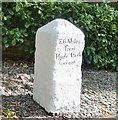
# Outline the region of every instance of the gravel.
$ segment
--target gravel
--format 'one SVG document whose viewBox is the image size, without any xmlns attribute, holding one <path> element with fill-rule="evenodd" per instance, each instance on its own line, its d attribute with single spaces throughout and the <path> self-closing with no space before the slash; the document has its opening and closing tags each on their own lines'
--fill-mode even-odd
<svg viewBox="0 0 118 120">
<path fill-rule="evenodd" d="M 81 99 L 81 103 L 80 108 L 81 106 L 80 112 L 73 115 L 68 114 L 58 115 L 52 115 L 51 113 L 47 113 L 44 108 L 43 108 L 33 100 L 33 91 L 34 71 L 34 63 L 29 62 L 17 61 L 8 60 L 3 62 L 2 79 L 0 79 L 0 83 L 3 83 L 0 87 L 0 92 L 2 95 L 2 100 L 3 118 L 5 118 L 8 116 L 3 112 L 7 109 L 16 113 L 16 115 L 20 120 L 24 118 L 38 118 L 42 119 L 43 118 L 47 118 L 51 119 L 52 118 L 56 119 L 56 118 L 60 119 L 69 118 L 115 118 L 118 113 L 118 110 L 116 106 L 117 102 L 118 102 L 116 98 L 117 96 L 117 91 L 118 89 L 116 85 L 117 85 L 117 73 L 103 70 L 96 70 L 88 67 L 86 68 L 82 68 L 83 77 L 82 78 L 82 84 Z"/>
</svg>

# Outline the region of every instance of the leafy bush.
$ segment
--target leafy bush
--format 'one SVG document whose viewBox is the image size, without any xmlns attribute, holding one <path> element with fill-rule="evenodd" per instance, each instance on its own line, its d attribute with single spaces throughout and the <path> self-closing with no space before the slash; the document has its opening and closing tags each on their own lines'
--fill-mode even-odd
<svg viewBox="0 0 118 120">
<path fill-rule="evenodd" d="M 38 28 L 53 20 L 54 19 L 59 18 L 63 18 L 68 20 L 74 24 L 78 27 L 85 33 L 86 39 L 86 44 L 84 52 L 84 58 L 83 63 L 86 64 L 91 64 L 99 68 L 110 68 L 118 71 L 117 63 L 118 59 L 117 55 L 118 47 L 118 14 L 117 16 L 118 11 L 111 7 L 110 7 L 108 3 L 96 4 L 81 3 L 71 2 L 49 2 L 35 3 L 23 2 L 19 2 L 17 3 L 3 3 L 2 5 L 3 11 L 2 11 L 3 37 L 3 49 L 4 49 L 10 46 L 19 45 L 21 50 L 22 49 L 30 54 L 34 53 L 35 48 L 34 47 L 35 35 Z"/>
</svg>

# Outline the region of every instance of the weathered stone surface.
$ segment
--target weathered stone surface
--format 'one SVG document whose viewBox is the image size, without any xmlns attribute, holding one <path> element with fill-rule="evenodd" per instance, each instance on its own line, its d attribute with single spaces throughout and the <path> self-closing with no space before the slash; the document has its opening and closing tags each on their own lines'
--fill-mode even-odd
<svg viewBox="0 0 118 120">
<path fill-rule="evenodd" d="M 35 77 L 33 93 L 33 99 L 36 101 L 49 112 L 56 113 L 79 112 L 80 108 L 80 102 L 81 82 L 81 70 L 82 56 L 82 52 L 84 48 L 84 35 L 82 31 L 72 24 L 66 20 L 62 19 L 56 19 L 42 27 L 38 29 L 36 36 L 36 42 L 35 63 Z"/>
</svg>

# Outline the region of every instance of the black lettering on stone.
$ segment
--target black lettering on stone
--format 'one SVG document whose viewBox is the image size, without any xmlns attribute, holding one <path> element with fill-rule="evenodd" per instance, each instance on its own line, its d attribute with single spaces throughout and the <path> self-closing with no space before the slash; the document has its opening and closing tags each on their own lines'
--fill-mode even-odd
<svg viewBox="0 0 118 120">
<path fill-rule="evenodd" d="M 72 38 L 71 38 L 67 40 L 67 43 L 72 43 Z"/>
<path fill-rule="evenodd" d="M 80 51 L 78 54 L 77 54 L 73 52 L 71 54 L 72 59 L 74 57 L 75 58 L 76 57 L 80 57 L 81 55 Z"/>
<path fill-rule="evenodd" d="M 68 57 L 66 53 L 63 54 L 65 55 L 61 55 L 59 52 L 57 55 L 56 53 L 56 59 L 63 60 L 61 59 L 66 59 Z"/>
<path fill-rule="evenodd" d="M 74 61 L 70 61 L 72 62 L 59 62 L 60 65 L 72 65 L 76 62 Z"/>
<path fill-rule="evenodd" d="M 65 51 L 73 51 L 77 48 L 73 47 L 70 47 L 67 45 L 65 45 Z"/>
</svg>

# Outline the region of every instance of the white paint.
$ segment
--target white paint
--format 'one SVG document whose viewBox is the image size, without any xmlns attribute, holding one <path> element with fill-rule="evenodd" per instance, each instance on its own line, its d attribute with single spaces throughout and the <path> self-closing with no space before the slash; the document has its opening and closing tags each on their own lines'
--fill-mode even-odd
<svg viewBox="0 0 118 120">
<path fill-rule="evenodd" d="M 56 19 L 42 27 L 38 29 L 36 36 L 36 42 L 35 63 L 35 79 L 34 84 L 33 99 L 43 107 L 49 112 L 56 113 L 66 113 L 70 112 L 71 113 L 75 112 L 79 112 L 80 108 L 80 102 L 81 82 L 81 70 L 82 56 L 82 52 L 84 48 L 84 35 L 82 31 L 72 24 L 66 20 L 62 19 Z"/>
</svg>

